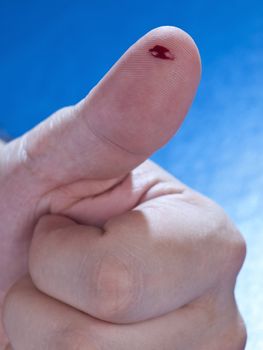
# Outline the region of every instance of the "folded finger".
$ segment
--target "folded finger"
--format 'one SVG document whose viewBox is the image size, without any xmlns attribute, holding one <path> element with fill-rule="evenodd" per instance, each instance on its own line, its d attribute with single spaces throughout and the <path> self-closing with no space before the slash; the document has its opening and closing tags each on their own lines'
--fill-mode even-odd
<svg viewBox="0 0 263 350">
<path fill-rule="evenodd" d="M 210 203 L 209 211 L 193 203 L 197 198 L 192 197 L 192 203 L 187 202 L 187 194 L 173 193 L 171 186 L 167 195 L 146 201 L 133 210 L 109 220 L 103 229 L 80 225 L 69 219 L 61 216 L 46 216 L 42 218 L 36 228 L 30 251 L 29 268 L 31 276 L 35 284 L 41 291 L 95 317 L 112 322 L 126 323 L 139 321 L 158 316 L 179 308 L 198 297 L 220 280 L 220 274 L 229 258 L 226 247 L 234 237 L 225 237 L 226 230 L 222 227 L 224 213 Z M 233 267 L 229 266 L 230 276 Z M 159 190 L 157 185 L 155 196 Z"/>
<path fill-rule="evenodd" d="M 202 349 L 206 348 L 221 349 L 218 341 L 225 336 L 225 332 L 229 327 L 229 319 L 225 319 L 225 328 L 218 328 L 221 322 L 218 312 L 218 306 L 213 301 L 205 306 L 205 301 L 196 306 L 190 305 L 162 317 L 152 320 L 129 325 L 118 325 L 102 321 L 80 312 L 41 293 L 35 288 L 30 279 L 26 278 L 14 285 L 6 299 L 4 313 L 4 322 L 11 345 L 15 350 L 62 350 L 83 349 L 96 350 L 108 349 L 121 350 L 151 350 L 164 349 L 168 350 L 181 349 Z"/>
</svg>

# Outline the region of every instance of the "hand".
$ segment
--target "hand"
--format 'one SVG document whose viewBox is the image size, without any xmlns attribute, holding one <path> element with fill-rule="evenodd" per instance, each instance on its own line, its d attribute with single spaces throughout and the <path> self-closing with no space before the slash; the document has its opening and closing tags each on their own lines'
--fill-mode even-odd
<svg viewBox="0 0 263 350">
<path fill-rule="evenodd" d="M 194 192 L 152 163 L 147 162 L 133 171 L 123 188 L 127 196 L 132 189 L 140 188 L 143 180 L 150 185 L 135 209 L 111 219 L 102 228 L 80 225 L 68 218 L 52 215 L 42 217 L 36 227 L 30 251 L 30 271 L 34 284 L 28 276 L 16 284 L 9 293 L 5 305 L 5 324 L 14 349 L 55 349 L 112 349 L 116 350 L 153 349 L 242 350 L 245 344 L 245 331 L 233 297 L 233 290 L 236 276 L 244 257 L 244 247 L 239 235 L 222 210 L 209 200 Z M 120 190 L 117 186 L 111 194 Z"/>
<path fill-rule="evenodd" d="M 59 111 L 36 129 L 4 147 L 1 152 L 0 204 L 1 212 L 1 290 L 3 299 L 12 283 L 24 274 L 30 273 L 31 277 L 27 277 L 15 284 L 6 297 L 4 319 L 7 332 L 14 349 L 71 349 L 75 348 L 150 349 L 242 349 L 245 337 L 242 323 L 233 298 L 235 279 L 244 258 L 244 244 L 239 234 L 221 209 L 209 200 L 191 190 L 150 162 L 142 163 L 153 151 L 165 143 L 179 127 L 191 102 L 199 80 L 200 67 L 197 49 L 190 38 L 181 31 L 168 26 L 150 32 L 133 46 L 128 51 L 86 98 L 77 105 Z M 163 60 L 151 55 L 148 50 L 157 44 L 168 47 L 175 56 L 175 60 Z M 32 243 L 32 234 L 37 221 Z"/>
</svg>

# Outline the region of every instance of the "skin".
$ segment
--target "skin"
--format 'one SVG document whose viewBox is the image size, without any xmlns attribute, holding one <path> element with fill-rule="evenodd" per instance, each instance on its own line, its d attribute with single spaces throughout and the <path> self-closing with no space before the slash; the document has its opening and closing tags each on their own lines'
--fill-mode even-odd
<svg viewBox="0 0 263 350">
<path fill-rule="evenodd" d="M 159 167 L 146 159 L 157 149 L 164 145 L 180 126 L 193 99 L 200 77 L 200 58 L 195 44 L 187 34 L 175 27 L 160 27 L 146 34 L 128 50 L 90 93 L 78 104 L 60 110 L 30 132 L 8 144 L 0 146 L 0 233 L 1 237 L 0 256 L 0 272 L 1 310 L 4 327 L 0 336 L 2 348 L 19 350 L 66 349 L 102 350 L 106 349 L 223 350 L 244 350 L 246 338 L 245 328 L 234 299 L 235 280 L 245 258 L 245 244 L 240 234 L 223 210 L 211 200 L 192 190 Z M 158 44 L 168 48 L 176 60 L 163 60 L 151 55 L 148 50 Z"/>
</svg>

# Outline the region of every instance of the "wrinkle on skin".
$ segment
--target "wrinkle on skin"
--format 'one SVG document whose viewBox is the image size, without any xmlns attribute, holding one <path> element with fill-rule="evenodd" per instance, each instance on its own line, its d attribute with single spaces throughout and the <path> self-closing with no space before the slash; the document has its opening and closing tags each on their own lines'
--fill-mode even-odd
<svg viewBox="0 0 263 350">
<path fill-rule="evenodd" d="M 54 214 L 65 215 L 82 224 L 92 224 L 101 226 L 112 217 L 119 215 L 135 207 L 145 201 L 167 194 L 178 194 L 182 193 L 183 185 L 178 183 L 177 189 L 172 177 L 167 176 L 166 180 L 150 170 L 157 168 L 149 160 L 144 163 L 129 174 L 122 178 L 105 181 L 91 181 L 85 180 L 65 186 L 62 186 L 57 189 L 51 191 L 44 196 L 38 206 L 38 212 L 48 212 Z"/>
</svg>

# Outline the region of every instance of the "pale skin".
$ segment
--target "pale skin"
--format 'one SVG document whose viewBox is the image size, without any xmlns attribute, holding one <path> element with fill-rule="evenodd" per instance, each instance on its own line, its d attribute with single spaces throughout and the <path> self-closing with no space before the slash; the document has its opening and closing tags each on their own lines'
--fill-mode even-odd
<svg viewBox="0 0 263 350">
<path fill-rule="evenodd" d="M 160 27 L 146 34 L 126 52 L 97 86 L 78 104 L 58 111 L 43 123 L 22 137 L 0 147 L 0 296 L 3 325 L 0 337 L 2 349 L 27 350 L 73 350 L 142 350 L 241 350 L 245 348 L 246 332 L 234 298 L 234 289 L 237 275 L 245 258 L 245 244 L 240 234 L 223 210 L 211 200 L 192 190 L 152 162 L 146 160 L 155 150 L 164 145 L 180 126 L 193 99 L 200 77 L 200 58 L 195 44 L 186 33 L 173 27 Z M 152 56 L 148 50 L 157 44 L 168 47 L 176 60 L 163 60 Z"/>
</svg>

